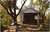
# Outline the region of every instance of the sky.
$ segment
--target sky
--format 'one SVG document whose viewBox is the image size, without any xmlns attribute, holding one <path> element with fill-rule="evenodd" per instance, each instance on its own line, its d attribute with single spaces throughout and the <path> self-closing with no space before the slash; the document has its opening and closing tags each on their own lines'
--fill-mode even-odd
<svg viewBox="0 0 50 32">
<path fill-rule="evenodd" d="M 23 0 L 18 0 L 16 6 L 17 4 L 18 8 L 22 8 L 21 7 L 23 3 Z M 25 4 L 25 6 L 28 6 L 30 2 L 30 0 L 27 0 Z M 16 14 L 20 11 L 16 10 Z M 36 1 L 37 0 L 34 0 L 34 4 Z M 49 2 L 50 0 L 47 1 Z M 39 7 L 35 7 L 37 8 Z M 37 9 L 37 10 L 38 10 L 39 9 Z"/>
<path fill-rule="evenodd" d="M 18 0 L 16 6 L 17 4 L 18 8 L 22 8 L 21 7 L 24 1 L 22 0 Z M 23 5 L 28 6 L 30 2 L 30 1 L 31 0 L 27 0 L 25 4 Z M 20 11 L 16 10 L 16 14 L 18 14 L 18 12 Z"/>
<path fill-rule="evenodd" d="M 17 4 L 18 8 L 21 8 L 22 4 L 23 4 L 24 0 L 19 0 L 15 3 L 17 3 L 16 6 Z M 25 6 L 28 6 L 30 2 L 30 0 L 27 0 L 25 4 Z M 16 10 L 16 14 L 20 11 Z M 36 2 L 36 0 L 33 1 Z M 47 1 L 49 2 L 50 0 Z M 2 0 L 2 1 L 3 1 L 4 0 Z M 36 6 L 36 8 L 37 8 L 37 7 Z M 12 9 L 12 11 L 13 11 L 13 10 Z"/>
<path fill-rule="evenodd" d="M 49 2 L 50 0 L 47 1 Z"/>
<path fill-rule="evenodd" d="M 22 8 L 21 7 L 24 1 L 22 0 L 18 0 L 16 6 L 17 4 L 18 8 Z M 30 0 L 27 0 L 25 4 L 25 6 L 28 6 L 30 2 Z"/>
</svg>

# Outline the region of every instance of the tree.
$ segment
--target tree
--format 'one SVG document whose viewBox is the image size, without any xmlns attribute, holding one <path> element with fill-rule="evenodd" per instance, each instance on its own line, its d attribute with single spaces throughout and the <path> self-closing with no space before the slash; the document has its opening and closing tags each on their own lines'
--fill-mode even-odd
<svg viewBox="0 0 50 32">
<path fill-rule="evenodd" d="M 43 23 L 45 18 L 46 19 L 45 13 L 48 8 L 49 4 L 50 3 L 46 0 L 38 0 L 40 1 L 36 1 L 34 4 L 35 7 L 38 6 L 38 10 L 40 11 L 40 15 L 42 19 L 42 21 Z"/>
<path fill-rule="evenodd" d="M 8 25 L 9 27 L 9 22 L 10 22 L 12 18 L 11 17 L 4 8 L 0 3 L 0 19 L 1 27 L 1 31 L 5 30 L 5 28 L 6 30 Z"/>
<path fill-rule="evenodd" d="M 7 12 L 14 20 L 15 21 L 14 24 L 17 24 L 17 23 L 15 23 L 15 22 L 17 22 L 17 16 L 19 15 L 26 1 L 28 0 L 25 0 L 24 3 L 22 4 L 21 9 L 19 10 L 19 13 L 16 15 L 16 9 L 18 9 L 18 7 L 16 5 L 17 0 L 13 0 L 13 8 L 14 8 L 14 13 L 12 12 L 12 7 L 11 6 L 12 3 L 11 0 L 8 1 L 8 0 L 7 0 L 7 2 L 5 2 L 7 4 L 6 7 L 3 5 L 3 3 L 0 4 L 6 9 Z M 9 8 L 9 11 L 8 11 Z M 9 12 L 10 11 L 10 12 Z"/>
<path fill-rule="evenodd" d="M 1 15 L 0 13 L 1 17 L 0 19 L 1 21 L 1 26 L 5 27 L 9 25 L 9 21 L 10 22 L 12 18 L 11 19 L 10 14 L 9 16 L 7 12 L 0 4 L 1 10 L 0 11 Z M 7 21 L 7 19 L 8 19 L 8 20 Z"/>
<path fill-rule="evenodd" d="M 37 10 L 41 12 L 40 13 L 41 21 L 40 20 L 41 23 L 39 24 L 42 24 L 42 30 L 49 30 L 48 26 L 49 28 L 49 26 L 48 22 L 49 24 L 49 22 L 47 18 L 49 18 L 45 16 L 45 14 L 48 8 L 49 8 L 49 4 L 48 0 L 38 0 L 40 1 L 36 0 L 36 2 L 34 4 L 35 7 L 37 7 Z"/>
<path fill-rule="evenodd" d="M 16 9 L 18 9 L 17 5 L 16 7 L 17 2 L 16 4 L 17 0 L 12 0 L 14 1 L 8 0 L 6 1 L 8 2 L 4 2 L 8 5 L 4 6 L 2 1 L 1 4 L 5 9 L 10 16 L 11 16 L 14 21 L 14 24 L 17 25 L 17 29 L 16 32 L 18 31 L 18 26 L 17 21 L 17 17 L 20 13 L 25 3 L 27 0 L 25 0 L 20 9 L 19 8 L 19 13 L 17 15 L 16 13 Z M 13 7 L 14 11 L 14 12 L 13 14 L 12 8 Z M 13 6 L 12 6 L 12 5 L 13 5 Z"/>
</svg>

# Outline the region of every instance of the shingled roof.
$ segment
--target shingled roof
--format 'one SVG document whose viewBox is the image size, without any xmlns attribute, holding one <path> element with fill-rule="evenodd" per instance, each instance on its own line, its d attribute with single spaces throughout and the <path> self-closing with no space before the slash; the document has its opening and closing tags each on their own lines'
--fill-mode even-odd
<svg viewBox="0 0 50 32">
<path fill-rule="evenodd" d="M 40 13 L 40 12 L 32 8 L 28 8 L 24 10 L 22 10 L 22 13 Z"/>
</svg>

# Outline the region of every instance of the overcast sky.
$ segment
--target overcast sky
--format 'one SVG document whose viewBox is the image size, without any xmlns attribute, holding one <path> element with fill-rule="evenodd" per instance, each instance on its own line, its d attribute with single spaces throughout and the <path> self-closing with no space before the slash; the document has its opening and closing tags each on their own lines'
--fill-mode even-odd
<svg viewBox="0 0 50 32">
<path fill-rule="evenodd" d="M 50 0 L 47 1 L 49 2 Z"/>
</svg>

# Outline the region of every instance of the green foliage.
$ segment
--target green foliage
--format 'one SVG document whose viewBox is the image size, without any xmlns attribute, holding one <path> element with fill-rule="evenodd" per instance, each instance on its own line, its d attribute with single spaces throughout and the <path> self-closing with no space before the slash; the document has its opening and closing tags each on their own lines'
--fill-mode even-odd
<svg viewBox="0 0 50 32">
<path fill-rule="evenodd" d="M 14 2 L 13 1 L 4 1 L 0 3 L 3 4 L 6 8 L 8 8 L 8 5 L 10 5 L 13 8 L 14 7 Z M 8 4 L 9 3 L 9 4 Z"/>
<path fill-rule="evenodd" d="M 1 17 L 0 20 L 1 18 L 1 25 L 5 27 L 9 25 L 9 23 L 11 20 L 11 16 L 7 14 L 7 12 L 0 4 L 1 8 L 0 12 L 1 14 L 0 13 Z"/>
<path fill-rule="evenodd" d="M 1 9 L 0 13 L 2 14 L 0 14 L 1 16 L 0 20 L 1 18 L 1 25 L 5 27 L 9 25 L 9 21 L 10 22 L 12 18 L 11 17 L 4 8 L 4 7 L 1 6 L 2 3 L 7 9 L 8 7 L 8 1 L 3 1 L 0 5 Z M 11 4 L 11 7 L 13 7 L 13 3 L 12 5 L 13 2 L 9 3 Z"/>
<path fill-rule="evenodd" d="M 39 9 L 40 12 L 41 12 L 40 15 L 42 19 L 44 19 L 44 23 L 42 23 L 43 25 L 41 28 L 42 28 L 41 30 L 49 30 L 49 21 L 48 21 L 48 17 L 45 16 L 45 12 L 48 8 L 49 5 L 48 4 L 47 0 L 42 1 L 42 0 L 39 0 L 39 1 L 38 0 L 34 3 L 35 8 L 37 6 L 39 7 L 38 9 Z M 44 17 L 42 18 L 42 16 Z M 43 15 L 44 15 L 44 16 Z M 46 18 L 45 17 L 46 17 Z"/>
</svg>

